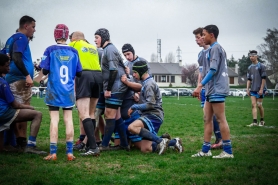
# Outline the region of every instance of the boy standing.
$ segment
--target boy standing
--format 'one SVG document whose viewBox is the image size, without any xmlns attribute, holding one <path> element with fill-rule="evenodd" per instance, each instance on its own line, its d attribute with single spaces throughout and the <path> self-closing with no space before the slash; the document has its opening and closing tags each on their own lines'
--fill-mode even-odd
<svg viewBox="0 0 278 185">
<path fill-rule="evenodd" d="M 102 67 L 103 83 L 103 92 L 105 99 L 105 115 L 106 121 L 105 119 L 106 124 L 105 126 L 104 137 L 102 141 L 102 146 L 100 147 L 100 151 L 109 150 L 109 142 L 113 133 L 115 128 L 117 129 L 119 134 L 121 143 L 120 146 L 125 149 L 129 150 L 125 128 L 124 120 L 121 117 L 120 108 L 122 104 L 127 87 L 124 83 L 121 82 L 121 77 L 125 72 L 125 67 L 122 60 L 120 54 L 116 48 L 110 41 L 110 35 L 108 30 L 104 28 L 100 28 L 95 33 L 95 43 L 98 48 L 103 48 L 103 53 L 101 62 Z M 98 103 L 104 105 L 104 102 L 99 102 L 103 99 L 101 97 Z"/>
<path fill-rule="evenodd" d="M 200 93 L 203 86 L 205 87 L 206 95 L 206 101 L 204 110 L 205 116 L 204 141 L 203 145 L 202 150 L 196 154 L 192 155 L 192 157 L 196 157 L 211 156 L 210 147 L 210 143 L 212 132 L 212 127 L 213 115 L 215 115 L 219 123 L 223 141 L 223 152 L 219 155 L 212 157 L 215 158 L 233 158 L 231 141 L 230 140 L 230 132 L 228 124 L 226 119 L 225 112 L 225 97 L 228 96 L 229 90 L 228 77 L 226 59 L 226 54 L 223 48 L 218 44 L 217 39 L 219 32 L 218 27 L 214 25 L 209 25 L 204 27 L 203 34 L 204 43 L 210 46 L 209 52 L 207 56 L 207 62 L 203 63 L 203 68 L 204 78 L 194 91 L 192 96 L 199 97 Z"/>
<path fill-rule="evenodd" d="M 56 152 L 57 154 L 58 129 L 59 117 L 59 107 L 62 107 L 64 115 L 64 121 L 66 128 L 66 134 L 67 158 L 70 162 L 76 158 L 73 155 L 73 139 L 74 133 L 72 115 L 72 108 L 74 105 L 75 100 L 74 93 L 74 82 L 75 76 L 80 77 L 82 73 L 82 68 L 79 59 L 77 50 L 69 46 L 67 46 L 66 42 L 68 38 L 69 31 L 67 26 L 63 24 L 58 24 L 54 30 L 54 37 L 57 44 L 49 47 L 45 50 L 40 67 L 42 68 L 44 76 L 48 74 L 48 80 L 46 92 L 45 102 L 49 107 L 51 123 L 50 124 L 50 154 L 43 160 L 57 160 Z"/>
<path fill-rule="evenodd" d="M 198 28 L 194 30 L 193 33 L 195 36 L 196 43 L 201 47 L 203 47 L 203 49 L 198 55 L 199 72 L 198 79 L 198 84 L 200 83 L 204 76 L 203 69 L 203 63 L 207 63 L 207 61 L 206 57 L 209 52 L 209 48 L 210 46 L 205 44 L 203 38 L 202 39 L 203 32 L 203 28 Z M 216 139 L 214 144 L 212 146 L 211 144 L 211 149 L 218 149 L 222 148 L 222 139 L 218 122 L 217 121 L 215 116 L 213 116 L 213 129 Z M 204 112 L 205 98 L 205 88 L 203 87 L 201 91 L 200 98 L 201 102 L 201 106 L 203 109 Z"/>
<path fill-rule="evenodd" d="M 266 89 L 266 69 L 264 65 L 258 61 L 258 58 L 257 51 L 253 50 L 249 52 L 249 56 L 252 63 L 248 68 L 247 75 L 247 95 L 251 97 L 252 109 L 253 121 L 250 125 L 246 125 L 250 127 L 254 126 L 258 126 L 257 121 L 257 106 L 258 106 L 260 113 L 261 118 L 260 121 L 259 126 L 263 126 L 265 125 L 264 116 L 264 109 L 262 105 L 264 96 L 264 93 Z"/>
</svg>

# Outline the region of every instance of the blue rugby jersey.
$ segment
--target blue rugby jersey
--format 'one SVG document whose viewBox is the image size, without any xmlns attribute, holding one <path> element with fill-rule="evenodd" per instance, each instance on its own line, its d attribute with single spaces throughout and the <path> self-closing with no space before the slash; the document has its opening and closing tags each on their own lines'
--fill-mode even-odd
<svg viewBox="0 0 278 185">
<path fill-rule="evenodd" d="M 10 104 L 14 101 L 14 97 L 10 89 L 9 84 L 5 81 L 3 77 L 0 77 L 0 116 L 2 116 L 11 106 Z"/>
<path fill-rule="evenodd" d="M 45 102 L 48 105 L 58 107 L 70 107 L 74 106 L 75 101 L 74 92 L 74 80 L 77 72 L 83 71 L 82 69 L 77 50 L 69 46 L 65 45 L 57 44 L 58 45 L 53 45 L 47 48 L 44 53 L 40 67 L 44 69 L 49 70 L 47 87 L 46 91 Z"/>
<path fill-rule="evenodd" d="M 16 52 L 22 53 L 22 60 L 26 68 L 31 77 L 32 78 L 33 78 L 34 72 L 34 67 L 32 59 L 31 52 L 29 46 L 29 41 L 27 37 L 23 34 L 19 32 L 15 34 L 14 33 L 11 37 L 13 38 L 13 46 L 12 44 L 13 52 L 12 50 L 13 53 Z M 26 79 L 26 78 L 17 67 L 14 62 L 13 59 L 10 64 L 10 70 L 8 74 L 7 74 L 5 78 L 8 83 L 12 83 L 19 80 L 23 80 Z M 9 49 L 11 52 L 11 47 L 10 45 Z M 8 40 L 11 39 L 10 37 Z M 9 54 L 12 55 L 12 53 Z"/>
</svg>

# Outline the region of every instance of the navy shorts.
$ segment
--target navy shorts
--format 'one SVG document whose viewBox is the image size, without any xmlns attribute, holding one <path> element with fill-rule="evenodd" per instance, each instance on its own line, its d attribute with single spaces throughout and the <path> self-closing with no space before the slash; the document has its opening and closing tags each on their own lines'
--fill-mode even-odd
<svg viewBox="0 0 278 185">
<path fill-rule="evenodd" d="M 128 128 L 129 125 L 140 117 L 140 115 L 137 110 L 136 112 L 132 113 L 131 117 L 128 119 L 124 120 L 125 125 L 127 133 L 127 138 L 131 140 L 131 142 L 135 143 L 136 142 L 140 142 L 142 139 L 143 138 L 138 135 L 133 134 L 129 132 L 127 128 Z M 116 130 L 115 135 L 115 139 L 120 139 L 118 132 Z"/>
<path fill-rule="evenodd" d="M 163 120 L 159 117 L 155 115 L 151 114 L 149 114 L 147 115 L 142 116 L 138 119 L 141 120 L 143 122 L 144 126 L 144 128 L 145 128 L 151 132 L 152 133 L 156 135 L 157 135 L 158 132 L 160 127 L 163 122 Z"/>
<path fill-rule="evenodd" d="M 117 109 L 120 107 L 121 107 L 123 101 L 124 95 L 124 93 L 111 93 L 111 97 L 110 98 L 106 98 L 105 101 L 105 106 L 106 108 Z"/>
<path fill-rule="evenodd" d="M 102 75 L 101 71 L 85 70 L 83 70 L 82 73 L 81 77 L 77 78 L 76 79 L 76 99 L 85 98 L 99 98 L 100 92 L 102 91 L 103 87 L 103 82 Z"/>
</svg>

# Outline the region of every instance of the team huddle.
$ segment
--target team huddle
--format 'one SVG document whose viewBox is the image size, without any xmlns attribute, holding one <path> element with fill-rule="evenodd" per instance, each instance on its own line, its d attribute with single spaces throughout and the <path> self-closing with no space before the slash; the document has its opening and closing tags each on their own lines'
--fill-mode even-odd
<svg viewBox="0 0 278 185">
<path fill-rule="evenodd" d="M 146 60 L 138 56 L 131 44 L 122 45 L 122 53 L 128 61 L 124 62 L 119 51 L 110 41 L 110 35 L 108 30 L 104 28 L 98 29 L 95 33 L 95 45 L 89 43 L 82 32 L 76 31 L 70 34 L 68 27 L 64 24 L 58 24 L 54 30 L 54 38 L 56 43 L 46 48 L 41 61 L 39 65 L 33 65 L 29 44 L 35 31 L 35 20 L 28 16 L 23 16 L 19 22 L 19 29 L 7 41 L 5 46 L 0 55 L 0 106 L 0 148 L 8 151 L 15 150 L 21 150 L 27 153 L 45 155 L 44 160 L 49 161 L 57 160 L 58 140 L 59 109 L 63 109 L 63 119 L 66 129 L 66 152 L 67 160 L 71 161 L 77 159 L 73 154 L 73 150 L 80 151 L 80 156 L 99 156 L 101 152 L 107 151 L 124 150 L 129 151 L 131 146 L 136 147 L 144 153 L 151 152 L 156 152 L 160 155 L 166 152 L 168 148 L 176 150 L 179 154 L 183 152 L 182 140 L 178 137 L 172 139 L 168 133 L 158 136 L 159 130 L 163 123 L 164 113 L 162 106 L 162 99 L 158 85 L 152 77 L 151 70 Z M 208 25 L 208 26 L 194 30 L 196 41 L 199 46 L 205 49 L 199 53 L 198 60 L 200 71 L 198 81 L 198 85 L 193 94 L 200 99 L 204 112 L 205 123 L 204 132 L 204 141 L 202 150 L 191 157 L 212 156 L 210 150 L 223 148 L 223 153 L 212 158 L 233 158 L 229 127 L 225 115 L 225 97 L 228 96 L 229 88 L 226 59 L 226 53 L 217 41 L 219 31 L 216 25 Z M 42 113 L 30 106 L 31 95 L 31 88 L 33 84 L 34 69 L 41 72 L 48 78 L 46 88 L 45 102 L 48 107 L 50 116 L 50 152 L 41 151 L 36 146 L 36 139 L 42 119 Z M 80 135 L 78 140 L 74 145 L 74 130 L 72 112 L 74 106 L 77 106 L 80 123 Z M 27 130 L 27 121 L 31 121 L 30 134 L 28 141 L 26 136 Z M 210 143 L 213 128 L 217 140 L 212 146 Z M 252 82 L 253 76 L 247 79 Z M 69 38 L 70 44 L 66 43 Z"/>
</svg>

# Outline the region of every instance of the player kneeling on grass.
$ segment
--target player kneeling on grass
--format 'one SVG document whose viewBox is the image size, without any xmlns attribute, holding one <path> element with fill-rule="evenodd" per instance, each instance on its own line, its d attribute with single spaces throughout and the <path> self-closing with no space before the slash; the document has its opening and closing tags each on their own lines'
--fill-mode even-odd
<svg viewBox="0 0 278 185">
<path fill-rule="evenodd" d="M 168 146 L 169 140 L 166 138 L 161 138 L 156 135 L 163 121 L 164 117 L 162 106 L 162 99 L 160 93 L 159 88 L 153 78 L 147 73 L 148 69 L 147 63 L 144 61 L 137 61 L 133 66 L 133 77 L 137 79 L 142 81 L 142 87 L 138 104 L 134 104 L 128 111 L 128 115 L 130 116 L 134 110 L 140 110 L 142 114 L 138 119 L 131 123 L 128 127 L 128 131 L 132 133 L 132 134 L 136 134 L 142 137 L 141 146 L 141 151 L 145 153 L 158 151 L 159 155 L 165 152 Z"/>
<path fill-rule="evenodd" d="M 2 76 L 8 73 L 10 69 L 9 57 L 3 54 L 0 54 L 0 151 L 3 147 L 3 131 L 12 127 L 17 123 L 27 121 L 31 121 L 30 134 L 27 146 L 25 149 L 25 153 L 33 153 L 42 155 L 46 155 L 48 152 L 41 151 L 36 148 L 36 139 L 40 126 L 42 118 L 42 113 L 34 110 L 35 109 L 31 106 L 18 103 L 15 99 L 8 84 Z M 17 131 L 15 134 L 18 135 Z"/>
<path fill-rule="evenodd" d="M 75 101 L 74 97 L 74 82 L 75 76 L 80 77 L 82 73 L 82 68 L 79 59 L 77 50 L 69 46 L 67 46 L 66 42 L 68 38 L 69 31 L 67 26 L 63 24 L 58 24 L 54 30 L 54 34 L 55 40 L 57 44 L 49 47 L 45 50 L 40 66 L 43 70 L 44 75 L 50 74 L 48 76 L 48 80 L 45 99 L 45 103 L 49 106 L 50 116 L 51 121 L 50 124 L 50 154 L 43 160 L 57 160 L 56 152 L 57 154 L 58 129 L 59 117 L 59 107 L 63 107 L 64 121 L 66 128 L 66 134 L 67 160 L 71 161 L 75 159 L 73 155 L 73 142 L 74 132 L 72 114 L 72 110 Z"/>
</svg>

